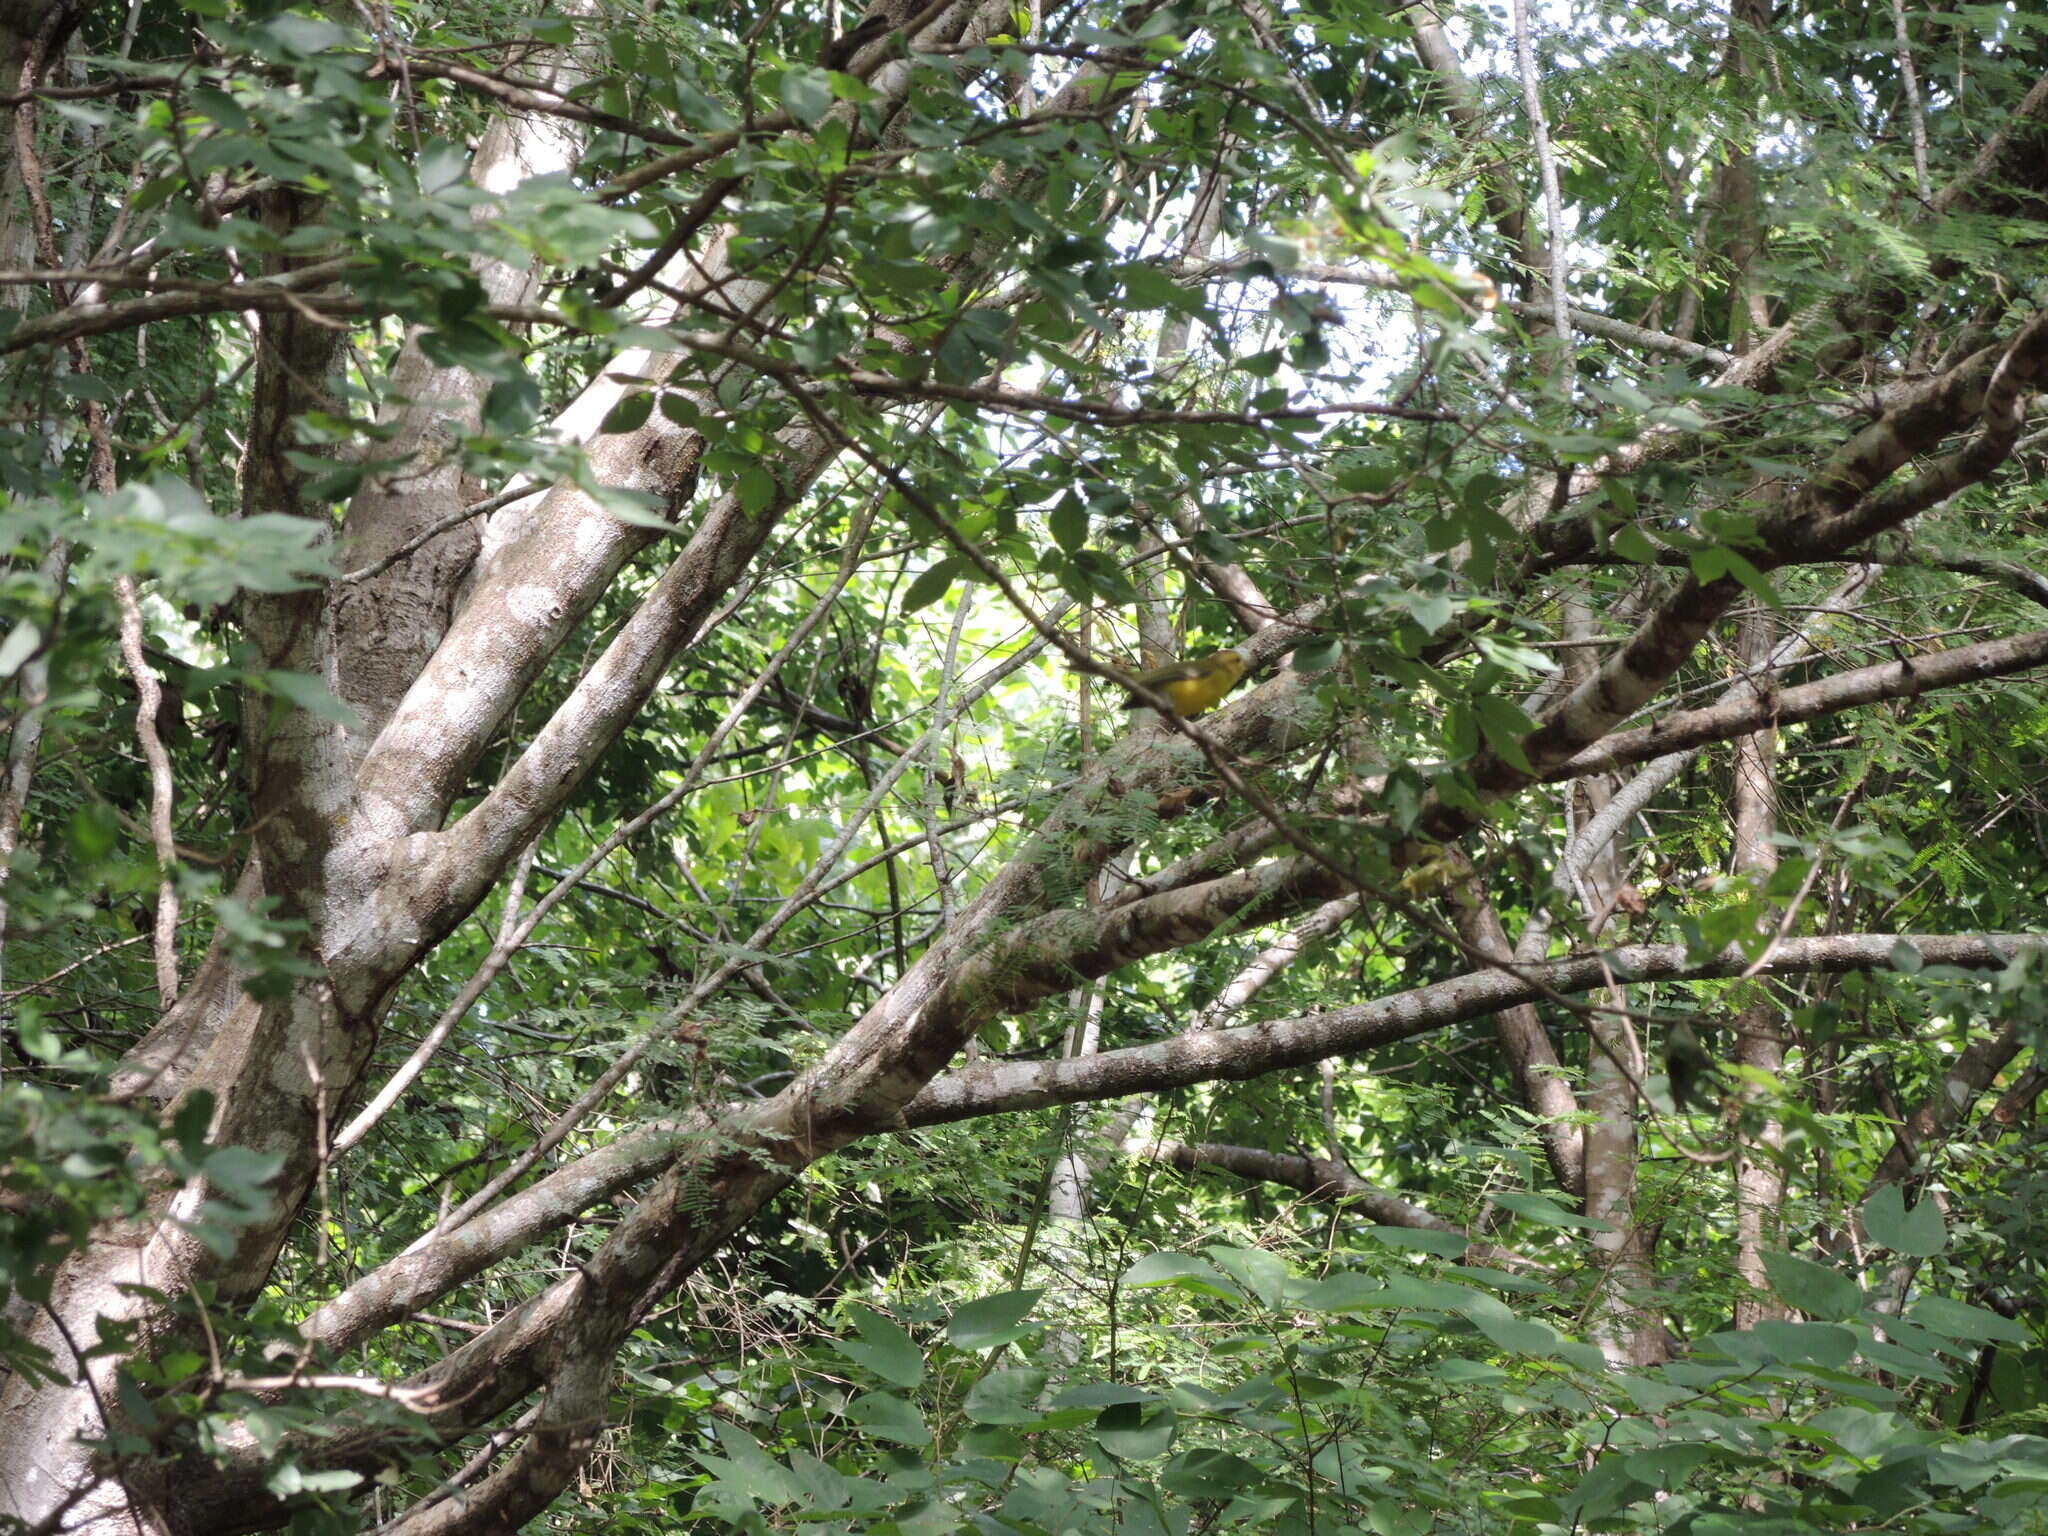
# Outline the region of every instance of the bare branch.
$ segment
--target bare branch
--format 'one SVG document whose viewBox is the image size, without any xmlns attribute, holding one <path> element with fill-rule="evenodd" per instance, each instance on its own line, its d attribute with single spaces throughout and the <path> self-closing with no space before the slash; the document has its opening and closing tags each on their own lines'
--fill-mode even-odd
<svg viewBox="0 0 2048 1536">
<path fill-rule="evenodd" d="M 903 1110 L 904 1123 L 914 1127 L 1220 1081 L 1240 1081 L 1406 1039 L 1540 997 L 1546 988 L 1561 992 L 1587 991 L 1618 979 L 1631 982 L 1715 979 L 1740 975 L 1751 959 L 1736 946 L 1704 959 L 1691 956 L 1683 944 L 1633 946 L 1531 966 L 1531 981 L 1499 971 L 1480 971 L 1373 1002 L 1296 1018 L 1177 1036 L 1162 1042 L 1049 1062 L 992 1062 L 953 1071 L 935 1079 Z M 1766 974 L 1830 973 L 1888 969 L 1902 939 L 1929 964 L 1999 970 L 2023 952 L 2048 948 L 2048 935 L 2014 934 L 1980 936 L 1860 934 L 1791 939 L 1774 955 Z"/>
<path fill-rule="evenodd" d="M 1542 775 L 1549 780 L 1561 780 L 1719 740 L 1729 740 L 1770 723 L 1789 725 L 1859 706 L 2022 672 L 2048 664 L 2048 629 L 1838 673 L 1825 679 L 1772 692 L 1752 693 L 1699 709 L 1678 713 L 1650 726 L 1608 735 L 1598 746 L 1580 753 Z"/>
<path fill-rule="evenodd" d="M 132 578 L 123 572 L 114 582 L 120 612 L 120 649 L 139 698 L 135 720 L 137 738 L 149 768 L 151 787 L 151 835 L 160 877 L 154 925 L 154 951 L 159 1003 L 168 1009 L 180 990 L 176 942 L 179 906 L 176 883 L 178 860 L 173 823 L 175 789 L 169 757 L 159 729 L 164 696 L 161 684 L 144 655 L 142 614 Z"/>
</svg>

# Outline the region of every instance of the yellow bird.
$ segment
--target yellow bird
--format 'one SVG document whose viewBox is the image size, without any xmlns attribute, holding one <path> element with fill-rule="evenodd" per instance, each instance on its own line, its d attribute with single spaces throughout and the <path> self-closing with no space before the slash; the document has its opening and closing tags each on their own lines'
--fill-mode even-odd
<svg viewBox="0 0 2048 1536">
<path fill-rule="evenodd" d="M 1203 713 L 1223 698 L 1243 677 L 1250 661 L 1239 649 L 1230 648 L 1135 675 L 1135 681 L 1168 698 L 1177 716 L 1190 717 Z M 1127 702 L 1126 708 L 1142 707 L 1148 702 L 1134 694 Z"/>
</svg>

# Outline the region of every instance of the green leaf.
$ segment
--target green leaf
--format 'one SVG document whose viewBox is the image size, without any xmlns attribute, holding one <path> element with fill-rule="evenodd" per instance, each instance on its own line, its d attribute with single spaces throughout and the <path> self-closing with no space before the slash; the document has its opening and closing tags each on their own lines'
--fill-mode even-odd
<svg viewBox="0 0 2048 1536">
<path fill-rule="evenodd" d="M 53 387 L 58 394 L 79 400 L 107 404 L 113 403 L 117 397 L 114 387 L 106 381 L 90 374 L 65 374 L 53 381 Z"/>
<path fill-rule="evenodd" d="M 1331 1275 L 1312 1285 L 1295 1299 L 1295 1304 L 1307 1310 L 1334 1312 L 1361 1311 L 1398 1304 L 1386 1284 L 1375 1276 L 1352 1272 L 1343 1272 Z"/>
<path fill-rule="evenodd" d="M 1434 634 L 1451 622 L 1457 611 L 1456 604 L 1447 593 L 1440 591 L 1413 591 L 1403 594 L 1401 601 L 1425 633 Z"/>
<path fill-rule="evenodd" d="M 361 727 L 361 720 L 350 707 L 334 696 L 320 680 L 307 674 L 288 671 L 268 671 L 260 674 L 263 685 L 271 692 L 296 707 L 353 730 Z"/>
<path fill-rule="evenodd" d="M 1254 228 L 1247 230 L 1244 237 L 1247 248 L 1256 252 L 1279 270 L 1286 271 L 1300 264 L 1303 254 L 1302 246 L 1296 240 Z"/>
<path fill-rule="evenodd" d="M 98 802 L 90 802 L 74 808 L 65 824 L 65 839 L 79 856 L 90 864 L 103 859 L 112 852 L 119 838 L 120 823 L 112 807 Z"/>
<path fill-rule="evenodd" d="M 333 1493 L 347 1491 L 363 1481 L 362 1474 L 344 1469 L 307 1471 L 291 1463 L 272 1471 L 267 1484 L 273 1492 L 285 1497 L 303 1493 Z"/>
<path fill-rule="evenodd" d="M 1689 559 L 1693 575 L 1704 585 L 1726 576 L 1733 576 L 1739 584 L 1773 609 L 1782 609 L 1784 602 L 1766 576 L 1744 556 L 1729 546 L 1717 544 L 1695 551 Z"/>
<path fill-rule="evenodd" d="M 903 1398 L 887 1392 L 870 1392 L 854 1399 L 847 1406 L 847 1416 L 877 1437 L 898 1444 L 915 1447 L 928 1446 L 932 1440 L 931 1431 L 914 1405 Z"/>
<path fill-rule="evenodd" d="M 1997 1342 L 2024 1347 L 2031 1342 L 2031 1335 L 2024 1326 L 1987 1309 L 1941 1296 L 1926 1296 L 1915 1302 L 1907 1314 L 1908 1320 L 1944 1338 L 1978 1344 Z"/>
<path fill-rule="evenodd" d="M 1127 307 L 1138 310 L 1166 309 L 1189 313 L 1199 312 L 1202 307 L 1200 291 L 1184 285 L 1153 264 L 1133 261 L 1118 269 L 1124 288 Z"/>
<path fill-rule="evenodd" d="M 1562 1509 L 1554 1500 L 1537 1493 L 1495 1493 L 1488 1491 L 1482 1495 L 1486 1507 L 1525 1520 L 1531 1520 L 1549 1524 L 1562 1524 Z"/>
<path fill-rule="evenodd" d="M 795 66 L 784 71 L 779 86 L 780 101 L 793 117 L 808 127 L 817 124 L 832 107 L 835 97 L 832 78 L 826 70 L 809 66 Z"/>
<path fill-rule="evenodd" d="M 1293 651 L 1292 664 L 1295 670 L 1305 673 L 1311 673 L 1326 670 L 1333 665 L 1341 654 L 1341 642 L 1333 636 L 1310 641 Z"/>
<path fill-rule="evenodd" d="M 1042 1416 L 1036 1405 L 1044 1391 L 1049 1376 L 1044 1370 L 1021 1368 L 995 1371 L 983 1377 L 969 1390 L 963 1409 L 975 1423 L 997 1425 L 1019 1425 L 1037 1422 Z"/>
<path fill-rule="evenodd" d="M 907 1389 L 916 1387 L 923 1378 L 924 1366 L 922 1352 L 906 1331 L 892 1320 L 864 1307 L 855 1307 L 849 1314 L 860 1336 L 858 1340 L 840 1339 L 835 1346 L 839 1353 L 893 1385 Z"/>
<path fill-rule="evenodd" d="M 591 489 L 593 497 L 610 516 L 628 525 L 644 527 L 665 532 L 672 531 L 674 526 L 668 519 L 664 505 L 652 495 L 621 486 L 600 484 Z"/>
<path fill-rule="evenodd" d="M 962 563 L 955 557 L 948 557 L 928 567 L 914 578 L 901 600 L 899 611 L 905 616 L 916 612 L 943 597 L 962 573 Z"/>
<path fill-rule="evenodd" d="M 1100 1381 L 1083 1383 L 1061 1390 L 1054 1399 L 1055 1408 L 1078 1407 L 1099 1408 L 1119 1403 L 1134 1404 L 1158 1403 L 1164 1401 L 1160 1394 L 1118 1382 Z"/>
<path fill-rule="evenodd" d="M 1660 550 L 1640 528 L 1632 524 L 1615 529 L 1609 539 L 1611 550 L 1622 558 L 1638 564 L 1651 565 L 1659 564 Z"/>
<path fill-rule="evenodd" d="M 1240 1285 L 1242 1289 L 1268 1307 L 1279 1306 L 1287 1287 L 1289 1274 L 1285 1261 L 1267 1250 L 1220 1245 L 1209 1245 L 1205 1250 L 1221 1269 Z"/>
<path fill-rule="evenodd" d="M 829 75 L 834 94 L 837 98 L 858 104 L 882 99 L 882 92 L 857 77 L 833 70 Z"/>
<path fill-rule="evenodd" d="M 1111 1455 L 1125 1461 L 1148 1460 L 1165 1454 L 1172 1446 L 1177 1430 L 1177 1416 L 1170 1404 L 1117 1403 L 1105 1407 L 1097 1418 L 1094 1428 L 1095 1437 Z"/>
<path fill-rule="evenodd" d="M 746 1499 L 750 1506 L 757 1501 L 773 1505 L 797 1503 L 805 1493 L 801 1481 L 741 1427 L 721 1419 L 714 1419 L 712 1426 L 727 1457 L 721 1458 L 699 1451 L 696 1458 Z"/>
<path fill-rule="evenodd" d="M 1113 556 L 1099 549 L 1080 549 L 1069 558 L 1066 566 L 1071 577 L 1092 594 L 1114 603 L 1128 603 L 1136 600 L 1136 593 L 1129 576 Z"/>
<path fill-rule="evenodd" d="M 520 367 L 514 376 L 495 381 L 487 393 L 482 413 L 484 427 L 495 433 L 508 436 L 525 431 L 537 419 L 543 404 L 540 387 L 524 369 Z"/>
<path fill-rule="evenodd" d="M 1564 1500 L 1565 1509 L 1573 1518 L 1573 1523 L 1599 1521 L 1649 1490 L 1630 1474 L 1625 1458 L 1607 1457 L 1598 1461 Z"/>
<path fill-rule="evenodd" d="M 246 1202 L 257 1203 L 265 1198 L 263 1188 L 282 1168 L 284 1160 L 281 1154 L 263 1153 L 240 1147 L 218 1147 L 207 1152 L 202 1164 L 205 1177 L 221 1191 Z"/>
<path fill-rule="evenodd" d="M 469 152 L 462 146 L 443 139 L 423 143 L 419 151 L 416 174 L 420 192 L 429 196 L 445 193 L 468 184 Z"/>
<path fill-rule="evenodd" d="M 1243 1295 L 1209 1264 L 1183 1254 L 1162 1252 L 1148 1255 L 1139 1260 L 1125 1273 L 1122 1283 L 1127 1288 L 1139 1289 L 1170 1286 L 1234 1301 L 1243 1301 Z"/>
<path fill-rule="evenodd" d="M 749 516 L 758 516 L 775 502 L 779 488 L 774 476 L 765 466 L 757 463 L 747 465 L 740 469 L 735 478 L 735 486 L 743 511 Z"/>
<path fill-rule="evenodd" d="M 202 1158 L 216 1100 L 209 1090 L 197 1090 L 179 1099 L 172 1125 L 172 1136 L 186 1159 L 196 1162 Z"/>
<path fill-rule="evenodd" d="M 1542 1321 L 1468 1310 L 1471 1321 L 1497 1346 L 1510 1353 L 1542 1357 L 1552 1354 L 1563 1340 L 1557 1329 Z"/>
<path fill-rule="evenodd" d="M 1345 492 L 1359 495 L 1380 496 L 1387 494 L 1401 481 L 1405 472 L 1400 464 L 1388 461 L 1375 461 L 1364 463 L 1349 463 L 1340 467 L 1336 476 L 1338 486 Z"/>
<path fill-rule="evenodd" d="M 636 431 L 648 421 L 656 399 L 652 391 L 641 391 L 627 395 L 618 401 L 607 414 L 598 429 L 601 434 L 624 434 Z"/>
<path fill-rule="evenodd" d="M 1763 1256 L 1766 1272 L 1775 1290 L 1790 1305 L 1812 1316 L 1830 1320 L 1843 1320 L 1854 1316 L 1862 1307 L 1864 1299 L 1861 1289 L 1854 1280 L 1834 1270 L 1788 1253 L 1767 1250 Z"/>
<path fill-rule="evenodd" d="M 1870 1365 L 1906 1380 L 1918 1379 L 1945 1382 L 1952 1379 L 1947 1367 L 1934 1355 L 1919 1350 L 1910 1350 L 1886 1340 L 1873 1337 L 1862 1340 L 1859 1345 L 1859 1355 Z"/>
<path fill-rule="evenodd" d="M 1709 1460 L 1713 1453 L 1712 1448 L 1704 1444 L 1678 1443 L 1660 1445 L 1630 1453 L 1624 1459 L 1625 1470 L 1630 1477 L 1650 1487 L 1675 1492 L 1692 1473 Z"/>
<path fill-rule="evenodd" d="M 1090 526 L 1090 517 L 1085 502 L 1070 488 L 1054 507 L 1048 517 L 1048 526 L 1056 544 L 1066 554 L 1073 555 L 1085 546 Z"/>
<path fill-rule="evenodd" d="M 1492 1196 L 1494 1203 L 1523 1219 L 1540 1225 L 1577 1228 L 1594 1231 L 1610 1230 L 1607 1223 L 1568 1209 L 1546 1195 L 1513 1191 L 1501 1191 Z"/>
<path fill-rule="evenodd" d="M 981 1350 L 1012 1342 L 1034 1331 L 1025 1321 L 1043 1292 L 1042 1287 L 998 1293 L 969 1302 L 956 1309 L 946 1328 L 947 1338 L 959 1348 Z"/>
<path fill-rule="evenodd" d="M 1462 1258 L 1469 1244 L 1469 1239 L 1461 1233 L 1415 1228 L 1373 1226 L 1365 1229 L 1370 1238 L 1387 1247 L 1434 1254 L 1455 1260 Z"/>
<path fill-rule="evenodd" d="M 1159 1474 L 1161 1488 L 1183 1499 L 1213 1499 L 1228 1498 L 1261 1485 L 1268 1475 L 1256 1465 L 1229 1451 L 1212 1447 L 1199 1447 L 1179 1453 Z"/>
<path fill-rule="evenodd" d="M 1846 1367 L 1857 1353 L 1858 1339 L 1855 1330 L 1833 1323 L 1788 1321 L 1768 1319 L 1757 1322 L 1750 1331 L 1752 1337 L 1767 1345 L 1776 1359 L 1789 1363 L 1831 1370 Z"/>
<path fill-rule="evenodd" d="M 1909 1211 L 1905 1206 L 1902 1188 L 1891 1182 L 1864 1203 L 1862 1214 L 1865 1226 L 1875 1241 L 1899 1254 L 1912 1257 L 1932 1257 L 1939 1254 L 1946 1244 L 1947 1234 L 1945 1222 L 1935 1201 L 1924 1197 Z"/>
<path fill-rule="evenodd" d="M 64 1054 L 63 1042 L 48 1026 L 40 1000 L 32 998 L 20 1009 L 15 1022 L 15 1037 L 21 1049 L 34 1060 L 55 1064 Z"/>
<path fill-rule="evenodd" d="M 1482 470 L 1466 479 L 1458 491 L 1458 505 L 1468 519 L 1484 519 L 1494 512 L 1510 489 L 1510 482 L 1491 470 Z"/>
<path fill-rule="evenodd" d="M 1512 767 L 1524 772 L 1534 772 L 1523 746 L 1523 738 L 1534 729 L 1534 723 L 1512 700 L 1496 694 L 1480 694 L 1472 700 L 1482 733 L 1493 752 Z"/>
</svg>

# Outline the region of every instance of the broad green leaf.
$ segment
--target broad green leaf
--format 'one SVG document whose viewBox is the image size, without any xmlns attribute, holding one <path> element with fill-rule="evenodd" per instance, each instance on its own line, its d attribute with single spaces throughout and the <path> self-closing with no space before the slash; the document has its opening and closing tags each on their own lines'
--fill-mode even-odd
<svg viewBox="0 0 2048 1536">
<path fill-rule="evenodd" d="M 360 728 L 361 721 L 352 709 L 333 695 L 321 681 L 306 674 L 286 671 L 270 671 L 262 674 L 262 681 L 270 691 L 298 708 L 351 729 Z"/>
<path fill-rule="evenodd" d="M 822 69 L 805 66 L 794 66 L 783 71 L 779 86 L 779 93 L 783 104 L 793 117 L 806 126 L 813 126 L 830 110 L 835 99 L 834 83 L 829 73 Z"/>
<path fill-rule="evenodd" d="M 1160 1486 L 1180 1497 L 1188 1499 L 1207 1499 L 1228 1497 L 1259 1485 L 1267 1475 L 1262 1469 L 1234 1453 L 1218 1448 L 1202 1447 L 1186 1450 L 1176 1455 L 1160 1475 Z"/>
<path fill-rule="evenodd" d="M 963 1409 L 976 1423 L 994 1425 L 1019 1425 L 1037 1422 L 1043 1415 L 1037 1406 L 1048 1380 L 1047 1371 L 1030 1368 L 1015 1368 L 995 1371 L 983 1377 L 970 1388 Z"/>
<path fill-rule="evenodd" d="M 1002 1292 L 966 1303 L 955 1310 L 946 1328 L 948 1339 L 959 1348 L 979 1350 L 1013 1342 L 1030 1334 L 1034 1328 L 1025 1321 L 1043 1293 L 1042 1288 Z"/>
<path fill-rule="evenodd" d="M 1104 1407 L 1096 1421 L 1092 1432 L 1106 1451 L 1122 1460 L 1148 1460 L 1164 1455 L 1171 1449 L 1178 1427 L 1177 1415 L 1169 1404 L 1147 1405 L 1121 1402 Z"/>
<path fill-rule="evenodd" d="M 905 592 L 900 604 L 900 611 L 906 616 L 928 606 L 937 601 L 958 581 L 962 573 L 961 563 L 955 558 L 947 558 L 934 563 L 918 574 Z"/>
<path fill-rule="evenodd" d="M 1210 1244 L 1205 1251 L 1216 1263 L 1244 1292 L 1269 1307 L 1279 1305 L 1287 1286 L 1288 1273 L 1286 1264 L 1280 1257 L 1264 1250 Z"/>
<path fill-rule="evenodd" d="M 1155 1253 L 1140 1259 L 1126 1271 L 1122 1283 L 1126 1288 L 1137 1289 L 1171 1286 L 1234 1301 L 1243 1301 L 1243 1294 L 1207 1263 L 1183 1254 Z"/>
<path fill-rule="evenodd" d="M 848 1417 L 880 1439 L 905 1446 L 922 1447 L 931 1444 L 932 1433 L 914 1404 L 895 1394 L 877 1391 L 864 1394 L 852 1400 L 847 1407 Z"/>
<path fill-rule="evenodd" d="M 849 1315 L 860 1338 L 838 1340 L 834 1346 L 841 1354 L 893 1385 L 908 1389 L 918 1385 L 924 1374 L 923 1354 L 908 1333 L 892 1320 L 866 1308 L 852 1308 Z"/>
<path fill-rule="evenodd" d="M 621 398 L 606 415 L 598 430 L 602 433 L 615 435 L 634 432 L 644 425 L 652 413 L 655 397 L 653 391 L 636 391 Z"/>
<path fill-rule="evenodd" d="M 1942 1337 L 1972 1344 L 1997 1343 L 2026 1347 L 2033 1337 L 2025 1326 L 1987 1309 L 1950 1298 L 1936 1295 L 1923 1297 L 1914 1302 L 1906 1315 L 1910 1321 Z"/>
<path fill-rule="evenodd" d="M 1909 1210 L 1905 1207 L 1902 1188 L 1895 1182 L 1884 1186 L 1863 1205 L 1862 1214 L 1865 1225 L 1873 1240 L 1898 1253 L 1913 1257 L 1934 1257 L 1946 1246 L 1947 1230 L 1941 1213 L 1934 1200 L 1923 1197 Z"/>
<path fill-rule="evenodd" d="M 1813 1316 L 1828 1320 L 1841 1320 L 1854 1316 L 1863 1304 L 1863 1292 L 1852 1278 L 1799 1256 L 1768 1249 L 1763 1255 L 1765 1269 L 1776 1292 L 1792 1306 Z"/>
</svg>

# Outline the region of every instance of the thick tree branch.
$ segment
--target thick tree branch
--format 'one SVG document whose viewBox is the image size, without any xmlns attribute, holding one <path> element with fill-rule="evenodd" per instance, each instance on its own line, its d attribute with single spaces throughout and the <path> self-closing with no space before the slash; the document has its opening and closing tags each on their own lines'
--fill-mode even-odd
<svg viewBox="0 0 2048 1536">
<path fill-rule="evenodd" d="M 1742 974 L 1754 962 L 1736 947 L 1703 958 L 1669 944 L 1632 946 L 1541 963 L 1524 978 L 1489 969 L 1348 1008 L 1221 1030 L 1192 1032 L 1153 1044 L 1046 1062 L 988 1062 L 935 1077 L 890 1120 L 860 1135 L 1254 1077 L 1415 1037 L 1556 992 L 1585 992 L 1620 979 L 1633 982 L 1725 979 Z M 785 1095 L 771 1102 L 633 1131 L 367 1279 L 307 1322 L 308 1338 L 342 1348 L 379 1323 L 418 1311 L 453 1285 L 661 1169 L 662 1180 L 627 1222 L 633 1230 L 674 1215 L 679 1191 L 696 1190 L 701 1211 L 727 1212 L 731 1192 L 765 1197 L 788 1182 L 803 1163 L 840 1144 L 852 1121 L 835 1114 L 828 1146 L 805 1114 L 806 1100 Z M 451 1439 L 495 1416 L 538 1384 L 541 1357 L 563 1348 L 560 1331 L 581 1280 L 572 1276 L 523 1304 L 406 1388 L 432 1388 L 437 1403 L 430 1420 Z M 1787 940 L 1770 956 L 1764 975 L 1827 974 L 1888 969 L 1904 940 L 1926 964 L 1996 970 L 2024 951 L 2048 947 L 2048 935 L 2019 934 L 1977 936 L 1852 934 Z M 308 1465 L 376 1467 L 393 1452 L 392 1432 L 379 1429 L 306 1449 Z M 686 1253 L 671 1254 L 658 1282 L 673 1283 L 733 1228 L 720 1218 L 707 1230 L 693 1226 Z M 838 1104 L 840 1087 L 828 1076 L 813 1081 Z"/>
<path fill-rule="evenodd" d="M 1760 529 L 1761 548 L 1752 552 L 1754 565 L 1765 572 L 1790 561 L 1836 557 L 1991 473 L 2012 450 L 2026 391 L 2048 371 L 2048 314 L 2037 314 L 2023 327 L 1991 368 L 1981 354 L 1939 377 L 1843 445 Z M 1481 753 L 1470 770 L 1482 800 L 1500 796 L 1542 777 L 1588 748 L 1651 699 L 1744 590 L 1733 574 L 1703 581 L 1695 574 L 1589 677 L 1543 716 L 1536 729 L 1521 743 L 1522 763 L 1489 748 Z M 1929 450 L 1974 415 L 1983 423 L 1976 436 L 1917 479 L 1889 490 L 1875 489 L 1911 457 Z M 1449 807 L 1433 796 L 1421 823 L 1445 841 L 1467 832 L 1476 823 L 1473 809 Z"/>
<path fill-rule="evenodd" d="M 1222 1081 L 1239 1081 L 1400 1041 L 1554 992 L 1584 992 L 1618 980 L 1633 982 L 1719 979 L 1742 975 L 1754 960 L 1736 947 L 1702 959 L 1690 956 L 1683 944 L 1637 945 L 1528 967 L 1529 979 L 1499 971 L 1475 972 L 1388 998 L 1319 1014 L 1180 1036 L 1154 1044 L 1047 1062 L 993 1062 L 962 1068 L 935 1079 L 903 1109 L 904 1123 L 915 1127 Z M 1786 940 L 1772 956 L 1762 975 L 1887 970 L 1902 939 L 1927 963 L 1975 969 L 2002 969 L 2023 951 L 2048 949 L 2048 936 L 2023 933 L 1981 936 L 1858 934 Z"/>
<path fill-rule="evenodd" d="M 1608 735 L 1598 746 L 1573 757 L 1546 773 L 1545 778 L 1561 780 L 1717 741 L 1733 739 L 1770 724 L 1791 725 L 1864 705 L 1897 699 L 2048 666 L 2048 628 L 1840 673 L 1817 681 L 1773 691 L 1755 692 L 1696 710 L 1677 713 L 1649 726 Z"/>
</svg>

